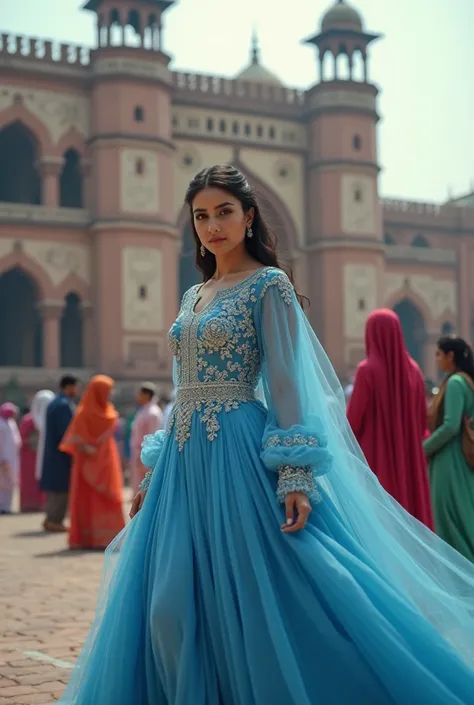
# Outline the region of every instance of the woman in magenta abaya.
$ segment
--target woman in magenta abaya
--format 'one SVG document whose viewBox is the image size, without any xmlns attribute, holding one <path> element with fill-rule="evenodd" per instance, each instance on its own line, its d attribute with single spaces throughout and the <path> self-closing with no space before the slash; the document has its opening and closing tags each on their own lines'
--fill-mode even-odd
<svg viewBox="0 0 474 705">
<path fill-rule="evenodd" d="M 421 371 L 406 349 L 399 317 L 392 311 L 385 308 L 372 312 L 368 319 L 365 333 L 367 358 L 358 367 L 352 395 L 347 410 L 348 420 L 370 466 L 384 488 L 412 515 L 427 526 L 433 529 L 433 521 L 427 469 L 422 444 L 427 426 L 427 414 L 424 381 Z"/>
</svg>

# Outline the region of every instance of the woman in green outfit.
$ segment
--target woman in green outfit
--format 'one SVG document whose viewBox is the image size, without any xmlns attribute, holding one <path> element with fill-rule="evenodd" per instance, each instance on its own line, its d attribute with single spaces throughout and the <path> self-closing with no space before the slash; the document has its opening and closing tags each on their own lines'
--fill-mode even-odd
<svg viewBox="0 0 474 705">
<path fill-rule="evenodd" d="M 471 418 L 474 414 L 474 359 L 473 350 L 463 339 L 454 337 L 443 337 L 437 343 L 437 359 L 439 367 L 447 376 L 430 410 L 430 426 L 432 433 L 424 442 L 424 450 L 430 461 L 430 476 L 432 499 L 436 533 L 466 557 L 474 562 L 474 469 L 467 463 L 462 447 L 462 437 L 463 421 L 465 417 Z"/>
</svg>

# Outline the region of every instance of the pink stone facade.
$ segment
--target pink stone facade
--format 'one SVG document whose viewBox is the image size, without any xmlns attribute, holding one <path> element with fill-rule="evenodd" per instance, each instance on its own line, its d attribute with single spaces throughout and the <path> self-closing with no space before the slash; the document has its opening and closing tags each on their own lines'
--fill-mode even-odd
<svg viewBox="0 0 474 705">
<path fill-rule="evenodd" d="M 261 191 L 285 257 L 291 263 L 299 289 L 312 300 L 308 315 L 342 379 L 347 377 L 364 354 L 364 322 L 371 309 L 388 305 L 400 314 L 409 348 L 429 378 L 437 379 L 434 357 L 435 342 L 442 332 L 453 331 L 472 340 L 474 321 L 474 195 L 440 205 L 384 200 L 378 190 L 377 123 L 377 91 L 369 76 L 369 45 L 379 37 L 366 32 L 358 14 L 343 1 L 330 9 L 323 18 L 320 32 L 309 40 L 318 50 L 322 80 L 305 91 L 293 90 L 267 79 L 263 67 L 261 80 L 228 79 L 170 71 L 169 58 L 160 50 L 166 1 L 90 0 L 87 8 L 97 13 L 97 46 L 93 49 L 0 35 L 0 394 L 25 399 L 40 387 L 55 386 L 59 375 L 73 369 L 85 380 L 94 372 L 113 374 L 125 399 L 140 378 L 152 378 L 165 388 L 171 385 L 171 362 L 165 341 L 183 290 L 197 280 L 192 268 L 193 243 L 182 202 L 186 183 L 197 169 L 216 161 L 233 161 Z M 131 47 L 126 37 L 131 25 L 138 39 Z"/>
</svg>

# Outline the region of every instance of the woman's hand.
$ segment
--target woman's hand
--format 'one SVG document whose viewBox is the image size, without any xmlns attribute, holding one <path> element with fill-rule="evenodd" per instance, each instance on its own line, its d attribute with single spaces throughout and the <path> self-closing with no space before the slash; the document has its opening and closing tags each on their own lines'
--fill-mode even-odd
<svg viewBox="0 0 474 705">
<path fill-rule="evenodd" d="M 302 492 L 293 492 L 286 495 L 285 501 L 286 513 L 286 524 L 282 525 L 282 531 L 285 533 L 291 533 L 299 531 L 303 529 L 312 510 L 310 502 L 306 494 Z M 296 521 L 295 518 L 295 511 L 296 513 Z"/>
<path fill-rule="evenodd" d="M 131 519 L 139 512 L 143 505 L 143 502 L 145 498 L 147 490 L 143 489 L 139 490 L 133 499 L 129 515 Z"/>
<path fill-rule="evenodd" d="M 83 452 L 87 455 L 94 455 L 97 451 L 96 447 L 92 445 L 88 444 L 84 444 L 83 448 Z"/>
</svg>

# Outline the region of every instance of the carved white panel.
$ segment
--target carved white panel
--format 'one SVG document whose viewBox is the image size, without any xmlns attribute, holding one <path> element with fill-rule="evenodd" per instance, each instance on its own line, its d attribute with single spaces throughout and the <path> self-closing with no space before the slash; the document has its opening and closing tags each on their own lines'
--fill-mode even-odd
<svg viewBox="0 0 474 705">
<path fill-rule="evenodd" d="M 55 241 L 22 240 L 22 245 L 24 252 L 38 263 L 46 272 L 55 286 L 59 285 L 70 275 L 75 275 L 81 279 L 87 284 L 91 284 L 91 254 L 90 250 L 86 245 L 63 243 Z"/>
<path fill-rule="evenodd" d="M 368 176 L 352 174 L 346 174 L 342 176 L 341 191 L 341 215 L 342 229 L 344 233 L 365 236 L 376 236 L 375 197 L 374 180 Z"/>
<path fill-rule="evenodd" d="M 151 332 L 157 332 L 162 330 L 163 320 L 162 260 L 162 254 L 160 250 L 146 247 L 124 247 L 122 253 L 123 327 L 128 330 L 139 330 Z"/>
<path fill-rule="evenodd" d="M 347 338 L 363 338 L 366 320 L 368 316 L 377 306 L 377 271 L 375 266 L 351 263 L 344 264 L 344 333 Z"/>
<path fill-rule="evenodd" d="M 172 79 L 171 73 L 166 65 L 162 64 L 155 60 L 150 61 L 120 57 L 110 57 L 108 58 L 101 58 L 94 62 L 93 69 L 93 74 L 101 76 L 105 76 L 117 74 L 137 77 L 143 80 L 144 77 L 160 80 L 171 85 Z"/>
<path fill-rule="evenodd" d="M 157 153 L 151 150 L 139 149 L 123 149 L 121 153 L 121 208 L 123 212 L 129 212 L 147 214 L 156 214 L 159 210 L 159 180 L 158 157 Z"/>
<path fill-rule="evenodd" d="M 53 143 L 57 144 L 60 140 L 70 129 L 75 128 L 86 139 L 90 134 L 90 102 L 87 97 L 72 94 L 36 89 L 32 89 L 20 86 L 3 85 L 0 91 L 0 111 L 10 107 L 18 100 L 35 116 L 45 125 Z"/>
<path fill-rule="evenodd" d="M 319 90 L 318 92 L 313 94 L 310 99 L 309 104 L 311 108 L 346 107 L 352 107 L 372 110 L 376 110 L 376 100 L 374 96 L 350 91 L 339 90 L 337 91 L 332 90 L 324 91 Z"/>
</svg>

